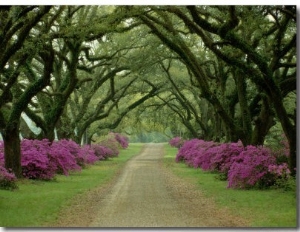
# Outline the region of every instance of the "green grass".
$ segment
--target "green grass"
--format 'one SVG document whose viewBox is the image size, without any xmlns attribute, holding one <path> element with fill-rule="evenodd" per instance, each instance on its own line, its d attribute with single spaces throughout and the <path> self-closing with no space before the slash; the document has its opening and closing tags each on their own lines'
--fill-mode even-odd
<svg viewBox="0 0 300 232">
<path fill-rule="evenodd" d="M 178 176 L 194 184 L 208 197 L 212 197 L 219 207 L 225 207 L 231 211 L 234 215 L 238 215 L 249 220 L 251 227 L 297 227 L 297 206 L 296 193 L 294 192 L 271 189 L 273 190 L 245 190 L 227 189 L 227 181 L 221 181 L 216 179 L 217 175 L 209 172 L 205 172 L 200 169 L 196 169 L 188 167 L 183 163 L 176 163 L 175 160 L 177 149 L 173 148 L 166 144 L 165 148 L 164 165 L 169 168 Z"/>
<path fill-rule="evenodd" d="M 46 182 L 42 181 L 23 180 L 18 182 L 19 189 L 15 191 L 0 190 L 0 227 L 38 227 L 55 221 L 60 210 L 71 203 L 71 200 L 74 196 L 106 183 L 122 168 L 126 161 L 135 155 L 139 153 L 143 145 L 141 144 L 130 144 L 128 148 L 120 152 L 119 157 L 111 159 L 107 161 L 101 161 L 85 169 L 78 173 L 74 173 L 67 177 L 61 175 L 57 176 L 56 181 L 50 181 Z"/>
</svg>

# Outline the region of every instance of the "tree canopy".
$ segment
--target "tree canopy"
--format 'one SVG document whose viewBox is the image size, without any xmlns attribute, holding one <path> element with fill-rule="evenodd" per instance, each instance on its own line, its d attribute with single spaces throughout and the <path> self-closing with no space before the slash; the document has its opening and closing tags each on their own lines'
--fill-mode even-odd
<svg viewBox="0 0 300 232">
<path fill-rule="evenodd" d="M 288 138 L 290 149 L 290 167 L 293 172 L 296 165 L 296 33 L 296 6 L 193 6 L 176 6 L 0 6 L 0 130 L 5 146 L 5 166 L 12 169 L 20 177 L 20 142 L 19 133 L 28 138 L 71 138 L 79 143 L 90 143 L 96 134 L 100 135 L 109 130 L 122 131 L 137 139 L 146 133 L 155 132 L 162 140 L 172 136 L 195 137 L 216 141 L 236 141 L 241 140 L 244 145 L 263 145 L 277 140 L 282 133 Z M 37 135 L 28 129 L 23 119 L 25 114 L 42 131 Z"/>
</svg>

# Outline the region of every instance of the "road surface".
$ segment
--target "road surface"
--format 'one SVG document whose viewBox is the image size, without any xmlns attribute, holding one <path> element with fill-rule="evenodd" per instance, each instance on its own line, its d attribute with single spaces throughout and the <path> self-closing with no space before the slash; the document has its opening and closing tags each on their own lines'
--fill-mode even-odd
<svg viewBox="0 0 300 232">
<path fill-rule="evenodd" d="M 204 197 L 202 193 L 193 186 L 177 177 L 165 168 L 162 163 L 163 151 L 163 144 L 156 144 L 152 143 L 146 145 L 140 154 L 129 160 L 116 180 L 110 186 L 103 190 L 96 192 L 90 192 L 91 196 L 83 200 L 86 207 L 79 205 L 77 210 L 70 211 L 71 219 L 66 221 L 66 214 L 63 219 L 58 226 L 108 227 L 241 227 L 246 226 L 246 221 L 227 212 L 226 209 L 218 209 L 212 200 Z M 76 217 L 76 212 L 80 212 L 78 209 L 85 211 Z M 94 201 L 90 204 L 87 199 Z"/>
</svg>

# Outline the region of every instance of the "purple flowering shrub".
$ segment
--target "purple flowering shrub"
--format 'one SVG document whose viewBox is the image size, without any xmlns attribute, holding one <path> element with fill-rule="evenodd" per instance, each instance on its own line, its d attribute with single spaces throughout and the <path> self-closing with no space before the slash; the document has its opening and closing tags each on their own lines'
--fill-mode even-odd
<svg viewBox="0 0 300 232">
<path fill-rule="evenodd" d="M 198 168 L 200 168 L 204 170 L 214 170 L 213 167 L 212 161 L 215 156 L 219 153 L 220 148 L 217 144 L 211 143 L 209 143 L 205 145 L 207 146 L 202 146 L 200 155 L 194 158 L 193 163 L 193 167 Z"/>
<path fill-rule="evenodd" d="M 226 143 L 220 144 L 210 141 L 206 141 L 198 139 L 192 139 L 185 142 L 182 147 L 179 148 L 176 158 L 176 162 L 184 161 L 189 166 L 196 168 L 200 168 L 204 170 L 218 172 L 220 175 L 219 179 L 228 180 L 228 188 L 241 188 L 246 189 L 254 187 L 263 188 L 270 187 L 275 185 L 279 186 L 283 186 L 286 181 L 289 180 L 290 174 L 287 163 L 280 160 L 278 154 L 276 155 L 268 148 L 260 146 L 250 146 L 244 147 L 240 141 L 236 143 Z M 286 156 L 287 152 L 284 153 L 280 152 Z M 287 150 L 286 146 L 284 149 Z"/>
<path fill-rule="evenodd" d="M 296 179 L 291 177 L 290 173 L 291 173 L 288 167 L 288 164 L 286 163 L 281 163 L 283 164 L 269 165 L 268 170 L 270 176 L 270 180 L 272 178 L 274 181 L 274 187 L 276 188 L 280 188 L 285 190 L 289 190 L 296 191 Z"/>
<path fill-rule="evenodd" d="M 288 167 L 288 164 L 287 163 L 283 163 L 278 165 L 276 164 L 272 164 L 268 166 L 268 172 L 272 174 L 278 178 L 288 178 L 290 173 L 290 171 Z"/>
<path fill-rule="evenodd" d="M 108 136 L 108 137 L 98 143 L 98 145 L 103 146 L 109 148 L 112 152 L 111 156 L 109 157 L 117 157 L 119 154 L 119 142 L 117 142 L 117 140 L 112 136 Z"/>
<path fill-rule="evenodd" d="M 125 149 L 127 148 L 129 144 L 128 141 L 128 137 L 125 136 L 121 134 L 117 133 L 112 133 L 116 141 L 120 144 L 121 148 Z"/>
<path fill-rule="evenodd" d="M 9 190 L 13 190 L 18 188 L 16 181 L 17 179 L 14 174 L 8 171 L 4 166 L 4 145 L 2 141 L 0 141 L 0 189 Z"/>
<path fill-rule="evenodd" d="M 21 150 L 22 158 L 21 156 L 22 173 L 25 178 L 33 179 L 48 180 L 53 179 L 56 174 L 60 174 L 67 175 L 72 171 L 80 171 L 82 167 L 85 167 L 86 165 L 93 164 L 99 159 L 94 153 L 93 149 L 88 146 L 81 147 L 73 141 L 64 139 L 57 141 L 55 141 L 51 144 L 47 139 L 39 140 L 30 140 L 24 139 L 21 143 Z"/>
<path fill-rule="evenodd" d="M 21 152 L 22 156 L 21 157 L 22 175 L 26 178 L 33 179 L 50 180 L 54 177 L 56 173 L 57 167 L 54 163 L 50 161 L 48 154 L 50 150 L 50 144 L 47 139 L 39 140 L 31 140 L 25 139 L 21 141 Z"/>
<path fill-rule="evenodd" d="M 169 145 L 173 147 L 180 148 L 184 143 L 185 142 L 183 138 L 179 137 L 175 137 L 173 138 L 169 141 Z"/>
<path fill-rule="evenodd" d="M 186 141 L 183 145 L 179 150 L 175 160 L 176 160 L 176 162 L 184 161 L 187 165 L 195 167 L 197 167 L 197 163 L 195 163 L 195 160 L 202 159 L 199 157 L 203 156 L 204 152 L 210 147 L 215 145 L 215 143 L 211 141 L 206 141 L 198 139 L 193 139 Z"/>
<path fill-rule="evenodd" d="M 198 151 L 201 140 L 197 139 L 192 139 L 187 141 L 186 141 L 183 145 L 178 151 L 177 155 L 176 156 L 176 162 L 181 162 L 179 161 L 188 162 L 191 160 L 196 156 L 197 156 Z"/>
<path fill-rule="evenodd" d="M 99 160 L 99 157 L 97 157 L 94 151 L 91 147 L 90 145 L 83 145 L 85 146 L 81 147 L 80 154 L 81 152 L 81 156 L 84 162 L 84 165 L 82 166 L 91 165 L 92 165 Z"/>
<path fill-rule="evenodd" d="M 53 164 L 52 165 L 56 166 L 56 173 L 61 174 L 68 176 L 70 171 L 74 171 L 76 170 L 80 172 L 81 168 L 77 163 L 75 157 L 70 151 L 67 146 L 63 146 L 62 147 L 61 142 L 56 141 L 52 143 L 48 152 L 49 162 Z"/>
<path fill-rule="evenodd" d="M 285 135 L 282 135 L 282 138 L 280 142 L 280 147 L 273 150 L 272 153 L 276 158 L 276 160 L 278 164 L 283 163 L 287 163 L 290 152 L 289 144 L 287 139 Z"/>
<path fill-rule="evenodd" d="M 84 167 L 87 165 L 95 163 L 98 159 L 98 158 L 94 153 L 92 149 L 91 150 L 89 146 L 84 146 L 82 147 L 78 144 L 71 140 L 63 139 L 52 143 L 54 144 L 51 145 L 54 146 L 58 148 L 59 149 L 64 149 L 64 151 L 68 153 L 69 157 L 73 156 L 74 160 L 74 161 L 70 159 L 70 163 L 68 164 L 74 168 L 73 170 L 78 170 L 82 169 L 79 167 Z"/>
<path fill-rule="evenodd" d="M 234 160 L 232 164 L 228 173 L 228 188 L 248 188 L 253 187 L 256 185 L 259 187 L 267 187 L 273 185 L 273 179 L 268 175 L 268 170 L 270 165 L 276 164 L 276 160 L 274 156 L 271 155 L 271 151 L 267 148 L 260 146 L 257 147 L 249 145 L 237 156 L 233 158 Z"/>
<path fill-rule="evenodd" d="M 100 160 L 106 160 L 113 157 L 117 157 L 119 155 L 120 149 L 126 149 L 129 144 L 128 140 L 129 141 L 128 137 L 125 136 L 119 133 L 109 132 L 106 136 L 102 136 L 98 139 L 97 139 L 95 143 L 91 145 L 91 150 L 92 148 L 95 154 L 99 159 Z"/>
<path fill-rule="evenodd" d="M 80 171 L 82 167 L 93 164 L 99 159 L 95 154 L 93 149 L 86 145 L 82 147 L 73 141 L 71 140 L 64 139 L 50 143 L 47 139 L 39 140 L 28 140 L 24 139 L 21 143 L 21 150 L 22 156 L 21 160 L 22 166 L 22 173 L 25 178 L 46 180 L 50 180 L 54 178 L 55 174 L 62 174 L 67 176 L 71 172 L 76 171 Z"/>
<path fill-rule="evenodd" d="M 110 148 L 96 144 L 92 144 L 91 147 L 92 150 L 93 148 L 94 153 L 98 158 L 100 160 L 107 160 L 109 158 L 114 156 L 114 153 Z"/>
<path fill-rule="evenodd" d="M 22 173 L 23 177 L 30 179 L 48 180 L 52 180 L 56 174 L 70 175 L 69 174 L 74 171 L 80 171 L 83 167 L 94 164 L 96 161 L 118 156 L 120 147 L 124 148 L 128 146 L 128 141 L 124 136 L 112 134 L 100 143 L 104 145 L 98 144 L 81 146 L 71 140 L 64 139 L 52 142 L 46 139 L 40 140 L 33 140 L 25 139 L 21 141 L 21 159 Z M 1 178 L 1 183 L 5 181 L 5 185 L 9 185 L 7 181 L 11 181 L 13 187 L 13 181 L 12 174 L 8 172 L 4 167 L 4 143 L 0 140 L 0 156 Z"/>
<path fill-rule="evenodd" d="M 241 142 L 240 141 L 236 143 L 228 143 L 220 144 L 211 150 L 215 151 L 215 155 L 211 158 L 209 166 L 208 165 L 207 170 L 216 171 L 220 174 L 218 178 L 222 180 L 227 180 L 228 176 L 228 172 L 234 160 L 234 157 L 238 156 L 244 149 L 244 148 Z"/>
<path fill-rule="evenodd" d="M 13 173 L 11 173 L 4 168 L 5 167 L 0 166 L 0 189 L 9 190 L 13 190 L 18 188 L 16 181 L 17 179 Z"/>
</svg>

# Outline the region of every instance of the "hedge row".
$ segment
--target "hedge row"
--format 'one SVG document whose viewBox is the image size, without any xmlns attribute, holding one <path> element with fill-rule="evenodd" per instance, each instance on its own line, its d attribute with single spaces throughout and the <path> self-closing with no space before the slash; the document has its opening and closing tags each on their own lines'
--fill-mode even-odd
<svg viewBox="0 0 300 232">
<path fill-rule="evenodd" d="M 192 139 L 184 142 L 179 136 L 170 141 L 170 145 L 179 148 L 176 158 L 176 162 L 184 162 L 191 167 L 198 168 L 208 171 L 218 172 L 220 174 L 220 178 L 228 181 L 228 188 L 236 188 L 247 189 L 255 187 L 264 188 L 276 185 L 286 182 L 290 177 L 290 171 L 287 163 L 288 147 L 283 147 L 281 151 L 273 152 L 269 148 L 261 146 L 253 146 L 251 145 L 244 147 L 241 142 L 235 143 L 216 143 L 212 141 L 206 141 L 198 139 Z"/>
<path fill-rule="evenodd" d="M 81 169 L 87 166 L 92 165 L 97 161 L 101 160 L 105 160 L 111 157 L 115 157 L 119 155 L 119 148 L 128 148 L 128 139 L 123 135 L 116 133 L 110 133 L 101 143 L 81 146 L 71 140 L 64 139 L 57 141 L 51 143 L 48 139 L 38 140 L 31 140 L 25 139 L 21 141 L 21 158 L 22 174 L 24 178 L 43 180 L 52 180 L 56 174 L 68 175 L 72 172 L 81 171 Z M 0 189 L 12 189 L 16 188 L 16 177 L 11 171 L 4 168 L 4 144 L 0 140 Z"/>
</svg>

